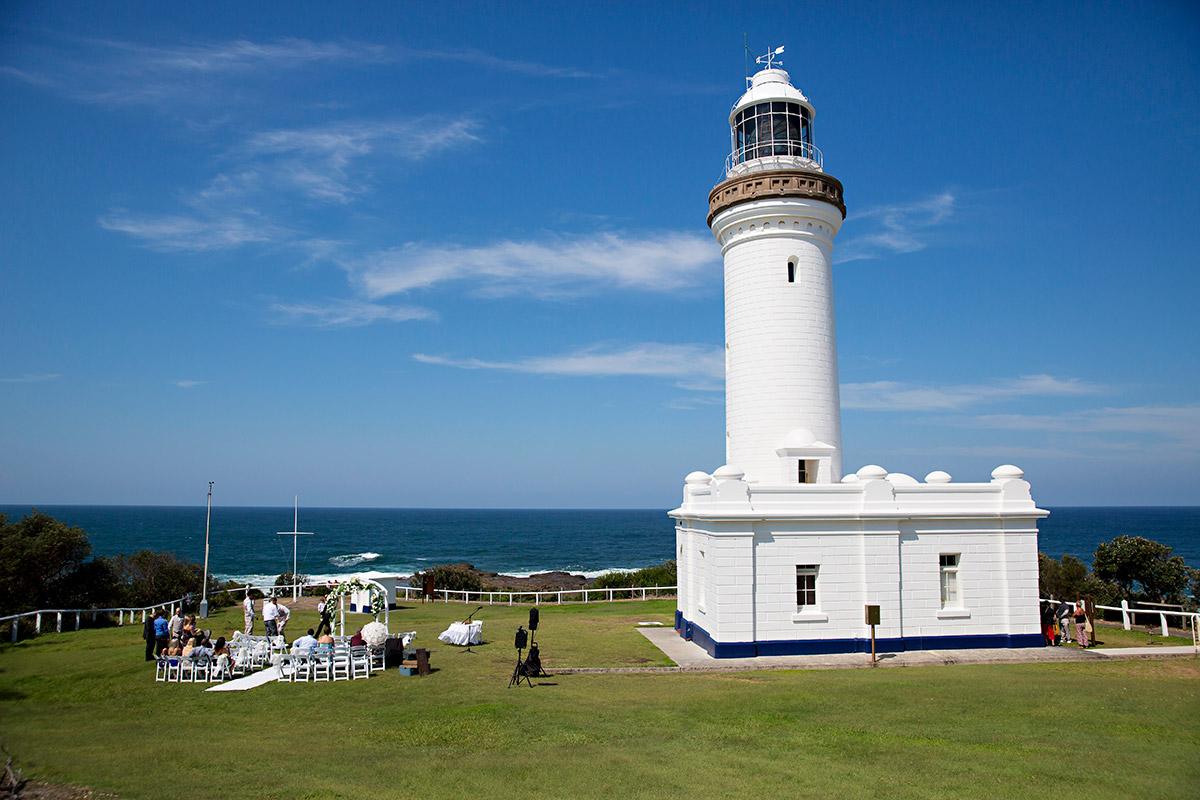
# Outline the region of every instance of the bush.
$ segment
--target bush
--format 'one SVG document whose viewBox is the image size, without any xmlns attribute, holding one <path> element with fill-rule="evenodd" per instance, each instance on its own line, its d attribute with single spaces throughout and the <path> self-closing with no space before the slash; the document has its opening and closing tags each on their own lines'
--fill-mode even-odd
<svg viewBox="0 0 1200 800">
<path fill-rule="evenodd" d="M 411 576 L 409 586 L 419 588 L 423 587 L 426 576 L 432 576 L 436 588 L 440 590 L 468 591 L 475 592 L 483 591 L 482 583 L 478 575 L 462 565 L 439 565 L 422 572 L 416 572 Z"/>
<path fill-rule="evenodd" d="M 5 515 L 0 514 L 0 615 L 50 607 L 78 607 L 85 600 L 105 600 L 103 569 L 85 561 L 92 549 L 86 532 L 77 527 L 71 527 L 35 509 L 18 522 L 10 523 Z M 79 597 L 80 591 L 92 597 Z"/>
<path fill-rule="evenodd" d="M 600 575 L 591 584 L 592 588 L 628 588 L 662 586 L 675 586 L 677 582 L 677 569 L 675 560 L 669 560 L 659 565 L 644 568 L 631 572 L 611 572 Z"/>
<path fill-rule="evenodd" d="M 97 560 L 105 563 L 112 577 L 116 605 L 131 607 L 143 607 L 176 599 L 190 595 L 193 601 L 199 601 L 203 568 L 200 564 L 181 559 L 170 553 L 143 550 L 129 555 L 122 554 Z M 208 592 L 215 592 L 219 587 L 215 579 L 208 576 Z"/>
</svg>

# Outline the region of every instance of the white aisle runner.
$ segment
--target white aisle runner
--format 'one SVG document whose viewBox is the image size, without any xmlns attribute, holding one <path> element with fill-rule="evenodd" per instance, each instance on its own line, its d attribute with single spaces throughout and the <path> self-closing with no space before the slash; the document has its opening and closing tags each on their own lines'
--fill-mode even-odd
<svg viewBox="0 0 1200 800">
<path fill-rule="evenodd" d="M 241 691 L 251 689 L 277 680 L 279 675 L 279 666 L 273 666 L 268 668 L 234 680 L 212 686 L 205 691 L 209 692 L 230 691 Z"/>
</svg>

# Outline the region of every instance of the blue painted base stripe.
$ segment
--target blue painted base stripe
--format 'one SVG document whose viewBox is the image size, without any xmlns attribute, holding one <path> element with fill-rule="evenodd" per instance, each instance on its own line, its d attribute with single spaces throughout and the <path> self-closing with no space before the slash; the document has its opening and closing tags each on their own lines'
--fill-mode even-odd
<svg viewBox="0 0 1200 800">
<path fill-rule="evenodd" d="M 676 615 L 676 630 L 682 638 L 689 639 L 699 645 L 714 658 L 743 658 L 779 655 L 817 655 L 851 653 L 870 653 L 871 643 L 869 638 L 818 639 L 746 642 L 718 642 L 700 626 L 688 621 L 677 610 Z M 913 636 L 898 638 L 876 638 L 876 652 L 895 652 L 929 650 L 1044 647 L 1043 636 L 1039 633 L 1014 635 L 1002 634 L 952 635 L 940 636 Z"/>
</svg>

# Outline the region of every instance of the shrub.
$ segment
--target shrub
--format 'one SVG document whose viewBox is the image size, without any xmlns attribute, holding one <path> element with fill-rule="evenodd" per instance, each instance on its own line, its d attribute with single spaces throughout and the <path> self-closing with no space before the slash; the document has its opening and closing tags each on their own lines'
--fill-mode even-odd
<svg viewBox="0 0 1200 800">
<path fill-rule="evenodd" d="M 426 576 L 432 576 L 436 589 L 443 590 L 469 591 L 476 592 L 483 591 L 482 583 L 478 575 L 462 565 L 438 565 L 422 572 L 416 572 L 411 576 L 409 586 L 419 588 L 423 587 Z"/>
<path fill-rule="evenodd" d="M 200 597 L 202 565 L 183 560 L 170 553 L 143 550 L 129 555 L 119 554 L 113 557 L 101 559 L 111 572 L 119 605 L 130 607 L 142 607 L 190 595 L 195 602 Z M 211 594 L 219 588 L 215 579 L 209 576 L 208 590 Z"/>
<path fill-rule="evenodd" d="M 631 572 L 611 572 L 600 575 L 590 584 L 594 588 L 622 588 L 664 586 L 675 586 L 677 582 L 677 569 L 675 560 L 669 560 L 659 565 L 644 568 Z"/>
</svg>

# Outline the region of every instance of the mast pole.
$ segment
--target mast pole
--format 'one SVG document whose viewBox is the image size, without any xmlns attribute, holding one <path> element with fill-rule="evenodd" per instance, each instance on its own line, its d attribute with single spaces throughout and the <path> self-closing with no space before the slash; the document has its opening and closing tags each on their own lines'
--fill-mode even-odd
<svg viewBox="0 0 1200 800">
<path fill-rule="evenodd" d="M 207 588 L 207 584 L 210 546 L 209 540 L 211 517 L 211 499 L 214 482 L 209 480 L 209 486 L 207 504 L 206 527 L 204 567 L 202 578 L 202 598 L 199 611 L 202 619 L 208 617 Z"/>
</svg>

